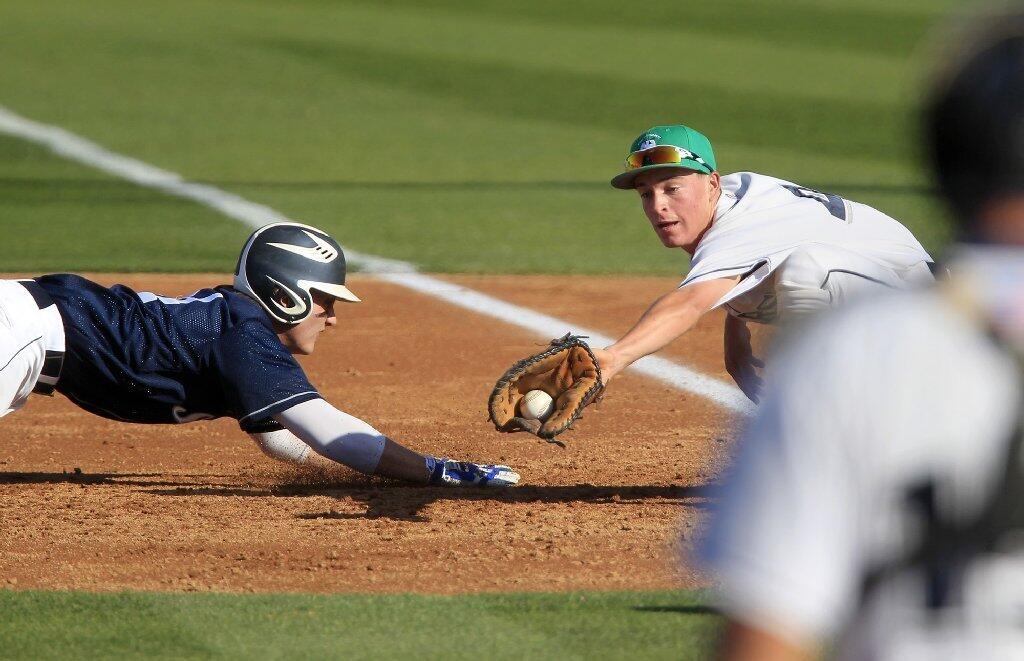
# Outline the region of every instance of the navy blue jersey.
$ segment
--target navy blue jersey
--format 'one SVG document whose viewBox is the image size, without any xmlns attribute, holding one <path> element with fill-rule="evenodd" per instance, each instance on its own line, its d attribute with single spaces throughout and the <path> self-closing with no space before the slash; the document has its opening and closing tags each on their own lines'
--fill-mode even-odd
<svg viewBox="0 0 1024 661">
<path fill-rule="evenodd" d="M 201 290 L 187 297 L 169 298 L 145 292 L 138 293 L 120 284 L 109 289 L 74 274 L 45 275 L 36 279 L 56 303 L 64 323 L 66 351 L 57 390 L 84 409 L 107 418 L 138 423 L 178 423 L 224 416 L 236 418 L 244 431 L 263 431 L 279 427 L 270 416 L 302 402 L 320 397 L 297 362 L 278 339 L 268 315 L 253 300 L 226 286 Z"/>
</svg>

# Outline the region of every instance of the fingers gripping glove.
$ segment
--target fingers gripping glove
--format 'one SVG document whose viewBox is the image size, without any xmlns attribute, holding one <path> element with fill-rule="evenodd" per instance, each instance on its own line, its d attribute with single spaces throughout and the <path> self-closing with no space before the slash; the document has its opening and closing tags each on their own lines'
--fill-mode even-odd
<svg viewBox="0 0 1024 661">
<path fill-rule="evenodd" d="M 488 402 L 489 417 L 499 432 L 527 431 L 548 440 L 569 429 L 582 415 L 582 410 L 599 397 L 604 388 L 598 363 L 588 344 L 579 336 L 568 334 L 552 341 L 546 350 L 515 363 L 497 382 Z M 534 389 L 545 391 L 554 401 L 554 410 L 544 421 L 521 417 L 518 405 L 525 394 Z"/>
<path fill-rule="evenodd" d="M 429 485 L 456 486 L 504 487 L 512 486 L 518 483 L 520 479 L 520 475 L 507 466 L 478 464 L 447 459 L 428 457 L 427 466 L 430 473 Z"/>
</svg>

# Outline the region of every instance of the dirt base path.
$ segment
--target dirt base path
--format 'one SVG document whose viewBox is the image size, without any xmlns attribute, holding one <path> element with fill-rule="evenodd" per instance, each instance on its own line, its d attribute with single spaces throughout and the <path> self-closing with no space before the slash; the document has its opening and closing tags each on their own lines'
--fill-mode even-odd
<svg viewBox="0 0 1024 661">
<path fill-rule="evenodd" d="M 265 458 L 234 421 L 225 419 L 178 426 L 126 425 L 87 415 L 62 398 L 33 397 L 24 409 L 0 421 L 0 587 L 171 590 L 460 593 L 477 591 L 668 588 L 701 584 L 701 578 L 679 564 L 676 554 L 698 527 L 707 498 L 700 491 L 719 467 L 729 439 L 727 415 L 703 399 L 627 373 L 618 380 L 603 403 L 565 437 L 566 449 L 523 435 L 497 435 L 486 418 L 485 400 L 495 378 L 514 360 L 539 349 L 541 338 L 370 278 L 356 276 L 350 284 L 366 303 L 340 307 L 339 327 L 321 338 L 315 355 L 301 361 L 326 399 L 418 450 L 454 457 L 507 463 L 521 471 L 526 486 L 500 492 L 407 487 L 369 480 L 343 469 L 296 469 Z M 664 278 L 451 277 L 452 280 L 614 335 L 627 329 L 652 298 L 675 284 Z M 722 378 L 719 316 L 707 320 L 668 354 Z M 106 276 L 94 279 L 177 296 L 226 279 L 222 276 Z"/>
</svg>

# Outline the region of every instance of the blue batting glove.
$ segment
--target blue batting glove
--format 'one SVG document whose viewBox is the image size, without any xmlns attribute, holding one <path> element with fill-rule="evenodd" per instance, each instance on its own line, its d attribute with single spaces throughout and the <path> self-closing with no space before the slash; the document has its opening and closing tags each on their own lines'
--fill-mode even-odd
<svg viewBox="0 0 1024 661">
<path fill-rule="evenodd" d="M 478 464 L 447 459 L 427 457 L 427 466 L 430 473 L 429 485 L 454 486 L 502 487 L 512 486 L 518 483 L 520 479 L 520 475 L 507 466 Z"/>
</svg>

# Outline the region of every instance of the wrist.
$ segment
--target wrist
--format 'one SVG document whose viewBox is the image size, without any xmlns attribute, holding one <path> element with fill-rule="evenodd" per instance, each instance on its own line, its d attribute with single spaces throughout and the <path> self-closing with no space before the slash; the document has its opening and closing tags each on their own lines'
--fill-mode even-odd
<svg viewBox="0 0 1024 661">
<path fill-rule="evenodd" d="M 424 455 L 424 457 L 427 473 L 427 484 L 431 485 L 435 485 L 443 483 L 444 470 L 446 459 L 434 457 L 430 455 Z"/>
<path fill-rule="evenodd" d="M 624 366 L 622 357 L 613 345 L 604 349 L 594 352 L 598 359 L 598 365 L 600 369 L 602 381 L 606 383 L 623 369 Z"/>
</svg>

